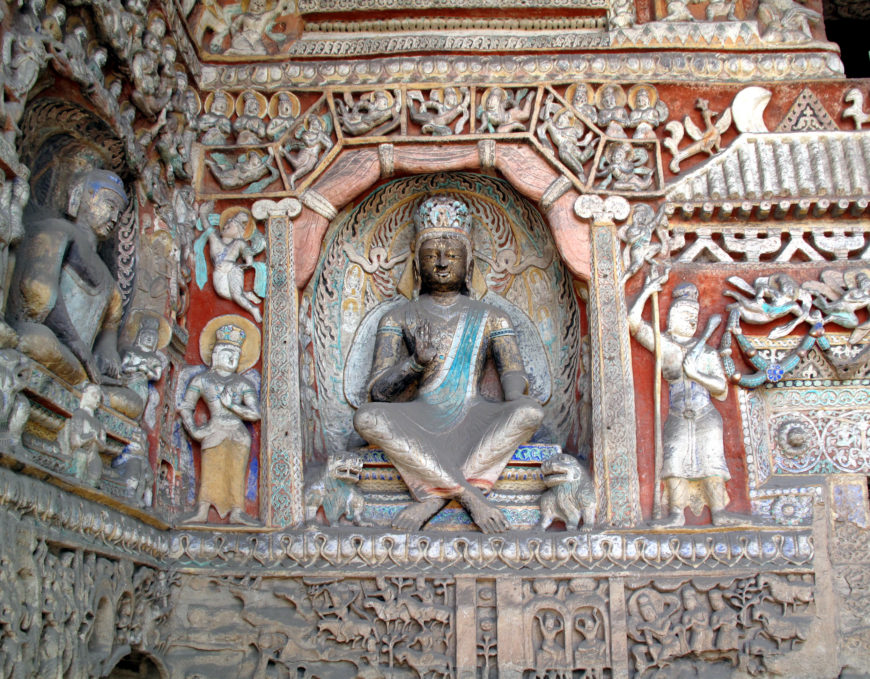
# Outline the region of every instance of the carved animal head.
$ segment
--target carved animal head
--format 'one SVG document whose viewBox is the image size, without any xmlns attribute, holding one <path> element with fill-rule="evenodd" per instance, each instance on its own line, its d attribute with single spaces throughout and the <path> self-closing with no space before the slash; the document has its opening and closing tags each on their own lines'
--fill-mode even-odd
<svg viewBox="0 0 870 679">
<path fill-rule="evenodd" d="M 560 454 L 549 458 L 542 463 L 541 470 L 544 477 L 544 482 L 548 487 L 552 487 L 581 480 L 584 476 L 584 472 L 578 460 L 572 456 L 565 454 Z"/>
<path fill-rule="evenodd" d="M 331 478 L 355 484 L 359 482 L 363 467 L 363 460 L 361 456 L 353 452 L 347 451 L 348 452 L 338 453 L 330 457 L 328 465 L 328 473 Z"/>
</svg>

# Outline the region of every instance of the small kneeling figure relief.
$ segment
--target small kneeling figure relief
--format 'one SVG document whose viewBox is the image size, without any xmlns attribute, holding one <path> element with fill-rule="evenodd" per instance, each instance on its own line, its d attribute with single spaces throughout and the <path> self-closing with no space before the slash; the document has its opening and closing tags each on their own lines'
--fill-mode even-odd
<svg viewBox="0 0 870 679">
<path fill-rule="evenodd" d="M 578 527 L 582 517 L 584 530 L 593 528 L 596 520 L 596 498 L 593 480 L 577 459 L 570 455 L 560 454 L 547 459 L 542 463 L 541 470 L 548 489 L 541 497 L 541 518 L 537 528 L 545 530 L 557 519 L 564 521 L 566 528 Z"/>
</svg>

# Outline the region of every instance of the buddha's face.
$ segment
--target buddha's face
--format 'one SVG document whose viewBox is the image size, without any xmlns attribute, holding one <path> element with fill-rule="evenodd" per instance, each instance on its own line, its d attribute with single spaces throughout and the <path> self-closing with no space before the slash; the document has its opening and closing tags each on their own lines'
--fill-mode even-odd
<svg viewBox="0 0 870 679">
<path fill-rule="evenodd" d="M 247 217 L 244 212 L 240 212 L 227 221 L 222 230 L 222 235 L 227 238 L 231 238 L 235 239 L 243 236 L 247 223 Z"/>
<path fill-rule="evenodd" d="M 240 348 L 229 344 L 217 344 L 214 348 L 212 356 L 212 366 L 214 369 L 228 372 L 235 372 L 239 364 L 240 353 Z"/>
<path fill-rule="evenodd" d="M 606 88 L 602 95 L 602 104 L 604 108 L 614 108 L 616 105 L 616 96 L 614 90 L 610 88 Z"/>
<path fill-rule="evenodd" d="M 289 99 L 280 99 L 278 106 L 278 115 L 283 118 L 288 118 L 292 116 L 292 105 Z"/>
<path fill-rule="evenodd" d="M 247 96 L 244 101 L 244 114 L 247 116 L 258 116 L 259 112 L 259 105 L 257 100 L 252 96 Z"/>
<path fill-rule="evenodd" d="M 223 115 L 227 112 L 228 106 L 228 102 L 224 96 L 215 96 L 211 108 L 211 112 L 218 115 Z"/>
<path fill-rule="evenodd" d="M 148 25 L 147 31 L 159 37 L 164 37 L 166 30 L 166 26 L 163 20 L 158 16 L 154 16 L 151 20 Z"/>
<path fill-rule="evenodd" d="M 645 621 L 650 622 L 656 619 L 656 612 L 654 608 L 649 600 L 643 600 L 639 602 L 639 611 L 641 615 Z"/>
<path fill-rule="evenodd" d="M 125 205 L 124 201 L 121 196 L 109 189 L 101 188 L 94 194 L 83 200 L 78 216 L 78 222 L 86 225 L 94 232 L 98 239 L 102 240 L 108 238 L 112 233 L 119 216 Z"/>
<path fill-rule="evenodd" d="M 424 241 L 421 246 L 419 254 L 419 262 L 422 287 L 423 292 L 444 292 L 461 290 L 466 280 L 467 268 L 467 254 L 465 245 L 460 240 L 451 238 L 437 238 Z"/>
<path fill-rule="evenodd" d="M 672 335 L 683 338 L 689 338 L 693 337 L 697 328 L 699 309 L 693 304 L 681 303 L 672 307 L 668 319 L 668 332 Z"/>
</svg>

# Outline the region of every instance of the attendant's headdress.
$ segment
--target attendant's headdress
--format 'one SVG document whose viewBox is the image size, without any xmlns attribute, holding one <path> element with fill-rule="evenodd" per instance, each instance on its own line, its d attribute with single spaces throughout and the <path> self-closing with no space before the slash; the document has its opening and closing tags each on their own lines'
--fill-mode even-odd
<svg viewBox="0 0 870 679">
<path fill-rule="evenodd" d="M 691 307 L 698 311 L 700 305 L 698 300 L 699 296 L 698 288 L 692 283 L 686 282 L 677 285 L 673 290 L 672 295 L 671 308 L 682 306 Z"/>
<path fill-rule="evenodd" d="M 229 345 L 241 349 L 244 343 L 246 336 L 245 331 L 239 326 L 232 324 L 227 324 L 218 328 L 216 332 L 216 338 L 215 345 Z"/>
</svg>

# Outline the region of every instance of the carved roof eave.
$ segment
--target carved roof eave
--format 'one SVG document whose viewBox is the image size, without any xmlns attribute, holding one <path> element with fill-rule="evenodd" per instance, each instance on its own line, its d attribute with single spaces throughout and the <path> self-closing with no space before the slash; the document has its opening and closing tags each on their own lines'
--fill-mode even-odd
<svg viewBox="0 0 870 679">
<path fill-rule="evenodd" d="M 665 198 L 668 212 L 687 218 L 698 217 L 704 221 L 754 218 L 758 220 L 837 217 L 847 213 L 857 217 L 866 211 L 870 197 L 870 131 L 809 131 L 782 133 L 746 133 L 739 136 L 724 150 L 666 187 Z"/>
<path fill-rule="evenodd" d="M 449 54 L 445 52 L 410 56 L 369 56 L 332 54 L 331 58 L 297 59 L 282 57 L 280 61 L 263 61 L 247 63 L 203 63 L 174 2 L 163 0 L 164 10 L 179 49 L 199 88 L 204 90 L 253 88 L 264 91 L 286 88 L 317 89 L 332 85 L 354 85 L 367 86 L 406 83 L 526 82 L 530 84 L 572 80 L 622 81 L 735 83 L 765 80 L 825 80 L 846 78 L 837 47 L 834 43 L 812 42 L 795 45 L 765 45 L 770 51 L 761 51 L 754 43 L 744 48 L 758 51 L 740 51 L 740 46 L 732 44 L 694 44 L 682 40 L 670 45 L 670 52 L 660 43 L 634 47 L 632 52 L 615 53 L 626 48 L 626 36 L 635 31 L 643 32 L 648 24 L 632 29 L 588 33 L 607 39 L 591 41 L 599 44 L 585 53 L 552 46 L 543 54 L 530 48 L 511 54 L 481 54 L 482 49 Z M 698 40 L 706 41 L 705 30 L 699 24 Z"/>
</svg>

